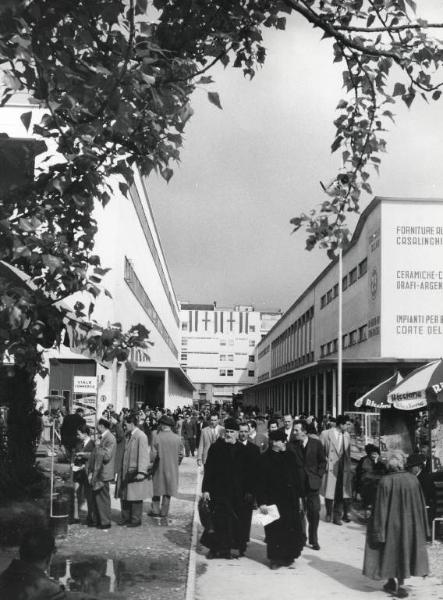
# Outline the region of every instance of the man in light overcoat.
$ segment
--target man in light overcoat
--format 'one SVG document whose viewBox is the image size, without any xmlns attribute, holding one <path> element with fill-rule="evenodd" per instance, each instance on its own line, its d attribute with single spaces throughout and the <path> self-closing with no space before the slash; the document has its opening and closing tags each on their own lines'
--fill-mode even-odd
<svg viewBox="0 0 443 600">
<path fill-rule="evenodd" d="M 157 434 L 153 439 L 151 451 L 151 459 L 150 470 L 153 475 L 153 489 L 152 508 L 148 516 L 156 516 L 167 517 L 169 512 L 170 502 L 171 496 L 177 496 L 179 473 L 179 465 L 183 457 L 183 447 L 181 439 L 177 434 L 171 431 L 175 424 L 174 419 L 167 415 L 163 415 L 158 422 L 159 428 Z"/>
<path fill-rule="evenodd" d="M 142 521 L 143 500 L 147 499 L 150 491 L 150 487 L 147 479 L 149 463 L 149 449 L 147 436 L 142 430 L 138 428 L 138 415 L 134 413 L 127 416 L 125 420 L 126 430 L 127 434 L 126 438 L 121 471 L 118 476 L 116 495 L 121 498 L 121 519 L 118 524 L 130 527 L 136 527 L 141 525 Z"/>
<path fill-rule="evenodd" d="M 96 526 L 100 529 L 109 529 L 111 526 L 111 502 L 109 488 L 110 482 L 114 480 L 114 472 L 116 448 L 116 442 L 115 438 L 110 431 L 110 422 L 102 417 L 97 424 L 97 429 L 100 435 L 100 439 L 96 441 L 97 446 L 90 455 L 88 465 L 88 480 L 92 489 L 92 505 L 91 526 Z"/>
<path fill-rule="evenodd" d="M 332 522 L 337 525 L 342 525 L 342 519 L 346 522 L 350 521 L 349 515 L 352 492 L 352 475 L 351 470 L 350 437 L 348 430 L 350 420 L 348 416 L 344 415 L 338 415 L 336 421 L 335 426 L 330 429 L 322 431 L 320 435 L 320 440 L 325 450 L 327 460 L 326 471 L 323 477 L 321 493 L 325 498 L 326 510 L 326 522 Z"/>
<path fill-rule="evenodd" d="M 214 442 L 219 438 L 225 437 L 224 436 L 225 429 L 219 423 L 219 418 L 217 414 L 211 414 L 210 419 L 209 426 L 204 427 L 201 432 L 197 455 L 197 460 L 198 466 L 204 466 L 206 461 L 209 449 Z"/>
</svg>

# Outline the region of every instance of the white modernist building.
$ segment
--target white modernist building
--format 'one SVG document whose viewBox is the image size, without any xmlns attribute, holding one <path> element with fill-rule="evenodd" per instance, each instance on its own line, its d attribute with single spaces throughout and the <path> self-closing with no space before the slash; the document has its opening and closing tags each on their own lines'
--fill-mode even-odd
<svg viewBox="0 0 443 600">
<path fill-rule="evenodd" d="M 71 348 L 52 349 L 45 354 L 50 367 L 49 377 L 37 380 L 37 399 L 43 399 L 49 395 L 65 397 L 64 403 L 69 408 L 86 393 L 97 396 L 99 414 L 111 402 L 117 410 L 125 406 L 135 406 L 139 403 L 170 408 L 191 403 L 194 387 L 179 364 L 180 332 L 179 308 L 152 213 L 144 180 L 135 171 L 135 180 L 126 198 L 115 181 L 113 197 L 106 207 L 97 206 L 94 212 L 98 227 L 95 251 L 101 258 L 102 266 L 111 269 L 103 278 L 103 287 L 110 292 L 111 298 L 102 293 L 96 300 L 93 318 L 102 326 L 120 322 L 124 331 L 137 324 L 142 323 L 150 332 L 149 339 L 153 344 L 146 357 L 145 352 L 133 351 L 130 370 L 125 363 L 101 364 L 76 351 L 77 344 L 71 338 Z M 0 132 L 5 132 L 11 137 L 29 137 L 20 120 L 20 114 L 30 106 L 12 106 L 0 111 Z M 70 305 L 78 298 L 64 300 Z"/>
<path fill-rule="evenodd" d="M 338 297 L 340 284 L 343 292 L 343 319 L 342 336 L 343 358 L 343 410 L 352 410 L 354 401 L 396 370 L 404 375 L 421 364 L 442 356 L 443 346 L 443 199 L 389 198 L 376 197 L 362 213 L 350 244 L 343 253 L 343 277 L 340 283 L 338 260 L 331 262 L 292 305 L 256 348 L 257 383 L 244 391 L 245 401 L 263 409 L 270 408 L 284 412 L 315 414 L 335 412 L 337 403 L 338 325 Z"/>
<path fill-rule="evenodd" d="M 195 304 L 182 302 L 180 314 L 181 326 L 181 352 L 180 361 L 183 368 L 196 387 L 194 399 L 202 403 L 224 403 L 232 401 L 233 394 L 238 394 L 245 387 L 256 382 L 255 348 L 265 334 L 277 322 L 281 315 L 281 311 L 258 311 L 252 306 L 217 307 L 216 304 Z"/>
</svg>

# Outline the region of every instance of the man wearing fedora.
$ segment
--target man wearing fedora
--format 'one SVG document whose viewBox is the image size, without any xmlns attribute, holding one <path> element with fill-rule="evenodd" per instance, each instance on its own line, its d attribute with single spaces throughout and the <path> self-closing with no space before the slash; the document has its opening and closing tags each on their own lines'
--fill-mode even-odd
<svg viewBox="0 0 443 600">
<path fill-rule="evenodd" d="M 158 422 L 158 430 L 157 435 L 153 437 L 150 460 L 151 462 L 149 468 L 153 478 L 153 490 L 152 507 L 148 515 L 156 517 L 167 517 L 169 513 L 170 502 L 171 496 L 177 496 L 179 473 L 179 465 L 183 457 L 183 447 L 181 439 L 173 430 L 175 423 L 174 419 L 167 415 L 163 415 Z"/>
<path fill-rule="evenodd" d="M 116 496 L 121 499 L 121 519 L 118 524 L 130 527 L 136 527 L 141 525 L 142 521 L 143 500 L 147 498 L 149 494 L 149 485 L 147 479 L 148 475 L 149 457 L 149 448 L 146 434 L 138 427 L 138 416 L 135 412 L 125 417 L 125 424 L 127 433 L 122 463 L 117 477 Z"/>
</svg>

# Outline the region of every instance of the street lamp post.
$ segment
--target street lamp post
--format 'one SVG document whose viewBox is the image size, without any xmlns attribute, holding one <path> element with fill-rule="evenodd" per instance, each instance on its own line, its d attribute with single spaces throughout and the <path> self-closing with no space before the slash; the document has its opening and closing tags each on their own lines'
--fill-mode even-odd
<svg viewBox="0 0 443 600">
<path fill-rule="evenodd" d="M 342 246 L 340 245 L 338 252 L 338 268 L 339 272 L 338 279 L 338 328 L 337 351 L 337 397 L 336 413 L 341 415 L 342 411 L 342 338 L 342 307 L 343 293 L 342 284 L 343 274 L 342 251 Z"/>
</svg>

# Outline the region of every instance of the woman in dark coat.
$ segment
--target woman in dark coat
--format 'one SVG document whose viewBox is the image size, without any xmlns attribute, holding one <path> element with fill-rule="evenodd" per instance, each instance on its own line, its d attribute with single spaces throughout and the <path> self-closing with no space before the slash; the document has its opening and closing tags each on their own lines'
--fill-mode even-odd
<svg viewBox="0 0 443 600">
<path fill-rule="evenodd" d="M 266 514 L 268 505 L 276 505 L 280 514 L 280 518 L 265 527 L 267 550 L 267 556 L 270 561 L 270 568 L 275 569 L 281 566 L 290 566 L 301 553 L 306 541 L 301 512 L 301 500 L 304 494 L 303 485 L 303 480 L 300 475 L 300 467 L 294 454 L 286 451 L 286 437 L 284 431 L 278 430 L 269 432 L 270 447 L 261 457 L 261 480 L 257 497 L 261 512 Z"/>
<path fill-rule="evenodd" d="M 112 413 L 110 421 L 111 421 L 111 432 L 114 436 L 117 444 L 116 448 L 115 463 L 115 476 L 121 473 L 122 466 L 123 462 L 123 457 L 125 449 L 125 440 L 126 438 L 124 429 L 119 416 L 117 413 Z"/>
<path fill-rule="evenodd" d="M 428 523 L 425 502 L 422 490 L 416 476 L 404 471 L 405 457 L 402 452 L 395 452 L 388 459 L 388 474 L 383 477 L 378 485 L 375 503 L 367 531 L 363 570 L 363 574 L 372 579 L 387 579 L 384 590 L 401 598 L 407 597 L 408 593 L 402 586 L 404 579 L 414 576 L 426 576 L 429 572 L 426 544 L 426 538 L 428 534 Z"/>
</svg>

